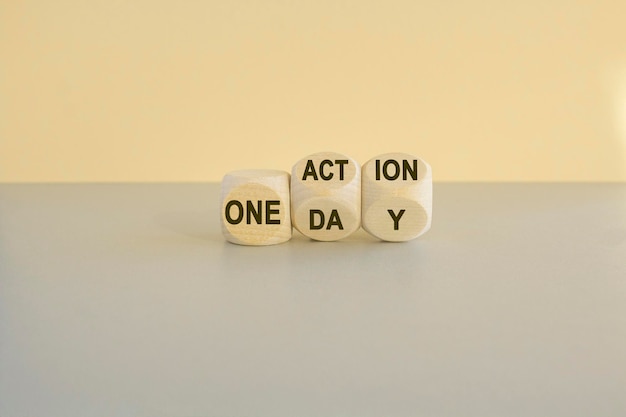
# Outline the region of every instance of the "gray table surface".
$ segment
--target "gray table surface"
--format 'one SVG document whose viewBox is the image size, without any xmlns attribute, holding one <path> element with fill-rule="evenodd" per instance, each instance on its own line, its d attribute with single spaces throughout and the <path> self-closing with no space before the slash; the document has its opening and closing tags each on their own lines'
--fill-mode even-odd
<svg viewBox="0 0 626 417">
<path fill-rule="evenodd" d="M 243 247 L 226 243 L 220 235 L 218 202 L 219 184 L 35 185 L 0 184 L 0 416 L 234 416 L 626 416 L 626 184 L 435 184 L 433 229 L 420 239 L 406 243 L 382 243 L 360 231 L 343 242 L 313 242 L 297 234 L 289 243 L 268 247 Z"/>
</svg>

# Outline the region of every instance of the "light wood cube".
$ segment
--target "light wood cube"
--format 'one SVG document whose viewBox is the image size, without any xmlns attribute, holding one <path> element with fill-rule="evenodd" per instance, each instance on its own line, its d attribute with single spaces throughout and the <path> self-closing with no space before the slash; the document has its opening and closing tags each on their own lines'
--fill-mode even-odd
<svg viewBox="0 0 626 417">
<path fill-rule="evenodd" d="M 421 235 L 430 229 L 432 216 L 432 171 L 430 166 L 424 161 L 412 155 L 401 153 L 390 153 L 377 156 L 365 163 L 362 169 L 362 225 L 365 230 L 374 236 L 386 241 L 405 241 L 413 239 Z"/>
<path fill-rule="evenodd" d="M 332 241 L 341 239 L 350 235 L 360 227 L 361 215 L 361 184 L 360 165 L 353 159 L 343 154 L 330 152 L 323 152 L 311 155 L 302 159 L 293 166 L 291 180 L 292 198 L 291 202 L 292 212 L 292 222 L 295 228 L 309 238 L 322 241 Z"/>
<path fill-rule="evenodd" d="M 242 170 L 231 172 L 225 175 L 222 181 L 221 196 L 221 220 L 223 236 L 230 242 L 242 245 L 269 245 L 287 242 L 292 236 L 292 231 L 290 207 L 290 176 L 288 172 L 273 170 Z"/>
</svg>

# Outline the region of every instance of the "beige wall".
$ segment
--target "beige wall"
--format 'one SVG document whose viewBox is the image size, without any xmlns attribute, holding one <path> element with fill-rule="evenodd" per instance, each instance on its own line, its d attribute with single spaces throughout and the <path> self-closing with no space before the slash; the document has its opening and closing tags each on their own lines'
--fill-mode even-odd
<svg viewBox="0 0 626 417">
<path fill-rule="evenodd" d="M 363 162 L 380 152 L 401 151 L 418 154 L 433 165 L 435 180 L 544 181 L 625 181 L 626 173 L 626 1 L 535 0 L 511 2 L 492 0 L 447 2 L 443 1 L 189 1 L 155 0 L 20 1 L 0 0 L 0 181 L 217 181 L 228 169 L 263 167 L 286 169 L 306 154 L 322 150 L 342 151 Z"/>
</svg>

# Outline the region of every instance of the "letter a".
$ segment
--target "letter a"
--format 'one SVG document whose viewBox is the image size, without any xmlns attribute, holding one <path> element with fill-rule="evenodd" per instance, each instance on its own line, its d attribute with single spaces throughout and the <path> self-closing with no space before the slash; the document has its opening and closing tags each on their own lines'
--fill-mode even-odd
<svg viewBox="0 0 626 417">
<path fill-rule="evenodd" d="M 337 210 L 333 209 L 330 216 L 328 224 L 326 229 L 330 231 L 331 227 L 335 225 L 338 226 L 339 230 L 343 230 L 343 226 L 342 224 L 338 213 Z"/>
<path fill-rule="evenodd" d="M 317 181 L 318 179 L 313 162 L 312 160 L 308 160 L 305 168 L 302 180 L 305 181 L 307 178 L 307 176 L 312 176 L 313 180 Z"/>
</svg>

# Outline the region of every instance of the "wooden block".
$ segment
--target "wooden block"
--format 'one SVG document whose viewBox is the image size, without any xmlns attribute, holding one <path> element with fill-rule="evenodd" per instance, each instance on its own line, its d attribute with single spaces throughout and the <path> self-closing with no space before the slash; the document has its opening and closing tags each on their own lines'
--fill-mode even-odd
<svg viewBox="0 0 626 417">
<path fill-rule="evenodd" d="M 288 241 L 292 236 L 292 230 L 290 208 L 290 176 L 287 172 L 275 170 L 242 170 L 231 172 L 225 175 L 222 181 L 221 196 L 221 220 L 223 236 L 230 242 L 242 245 L 271 245 Z"/>
<path fill-rule="evenodd" d="M 432 171 L 430 166 L 422 160 L 409 154 L 399 153 L 390 153 L 377 156 L 365 163 L 362 169 L 362 218 L 363 228 L 374 236 L 387 241 L 405 241 L 413 239 L 428 231 L 431 225 L 432 213 Z"/>
<path fill-rule="evenodd" d="M 293 166 L 291 179 L 292 199 L 291 203 L 292 211 L 292 222 L 295 228 L 303 234 L 313 239 L 323 241 L 334 241 L 348 236 L 360 227 L 361 213 L 361 188 L 360 165 L 350 157 L 338 153 L 328 152 L 314 154 L 302 159 Z"/>
</svg>

